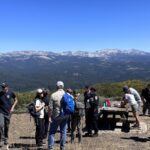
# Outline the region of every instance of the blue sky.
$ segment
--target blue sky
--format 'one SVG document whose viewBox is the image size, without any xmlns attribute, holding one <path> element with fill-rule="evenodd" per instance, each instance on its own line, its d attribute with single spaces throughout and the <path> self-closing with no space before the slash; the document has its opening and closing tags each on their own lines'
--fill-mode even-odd
<svg viewBox="0 0 150 150">
<path fill-rule="evenodd" d="M 150 4 L 150 0 L 0 0 L 0 51 L 3 52 L 15 50 L 29 50 L 62 51 L 72 50 L 73 51 L 81 50 L 88 51 L 93 51 L 102 49 L 107 48 L 114 48 L 127 49 L 134 48 L 146 51 L 150 51 L 150 10 L 149 8 Z"/>
</svg>

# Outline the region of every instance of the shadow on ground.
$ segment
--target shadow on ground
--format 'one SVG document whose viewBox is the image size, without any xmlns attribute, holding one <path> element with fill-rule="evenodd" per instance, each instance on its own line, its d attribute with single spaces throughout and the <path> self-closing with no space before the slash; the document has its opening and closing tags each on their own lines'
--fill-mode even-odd
<svg viewBox="0 0 150 150">
<path fill-rule="evenodd" d="M 148 137 L 141 137 L 134 136 L 130 137 L 121 137 L 121 139 L 130 140 L 134 140 L 136 142 L 146 142 L 150 141 L 150 137 L 146 138 Z"/>
<path fill-rule="evenodd" d="M 40 147 L 36 147 L 36 145 L 34 144 L 28 144 L 18 143 L 14 143 L 10 145 L 9 148 L 10 150 L 11 148 L 14 149 L 14 148 L 17 149 L 22 148 L 22 150 L 32 150 L 30 149 L 35 150 L 48 150 L 46 148 Z"/>
<path fill-rule="evenodd" d="M 22 136 L 20 136 L 20 139 L 35 139 L 35 137 Z"/>
</svg>

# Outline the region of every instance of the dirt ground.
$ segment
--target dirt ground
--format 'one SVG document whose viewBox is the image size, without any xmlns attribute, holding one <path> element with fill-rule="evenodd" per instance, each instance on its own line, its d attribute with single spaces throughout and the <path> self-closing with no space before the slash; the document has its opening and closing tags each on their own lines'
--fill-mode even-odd
<svg viewBox="0 0 150 150">
<path fill-rule="evenodd" d="M 70 138 L 68 135 L 66 146 L 66 150 L 150 150 L 150 120 L 149 116 L 141 116 L 140 119 L 145 123 L 147 127 L 147 131 L 145 132 L 139 132 L 141 131 L 137 130 L 134 132 L 125 133 L 120 131 L 121 132 L 111 131 L 99 131 L 99 136 L 97 137 L 83 137 L 82 142 L 83 143 L 79 144 L 78 145 L 77 138 L 73 144 L 70 143 Z M 35 128 L 34 123 L 32 118 L 30 121 L 30 115 L 25 113 L 23 114 L 13 114 L 11 120 L 10 130 L 9 135 L 9 150 L 37 150 L 35 143 L 34 135 L 35 133 Z M 55 150 L 59 150 L 59 143 L 57 142 L 59 139 L 59 133 L 56 135 L 56 139 Z M 46 146 L 43 146 L 42 150 L 46 150 L 48 145 L 44 145 Z M 6 150 L 8 148 L 4 147 L 0 149 L 2 150 Z M 44 141 L 47 143 L 47 140 Z"/>
</svg>

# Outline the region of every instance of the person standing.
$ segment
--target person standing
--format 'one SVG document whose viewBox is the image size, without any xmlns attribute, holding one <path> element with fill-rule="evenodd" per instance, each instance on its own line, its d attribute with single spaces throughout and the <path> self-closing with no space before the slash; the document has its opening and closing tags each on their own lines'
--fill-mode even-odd
<svg viewBox="0 0 150 150">
<path fill-rule="evenodd" d="M 43 131 L 44 127 L 44 110 L 45 104 L 43 100 L 44 95 L 43 94 L 43 90 L 41 89 L 37 89 L 35 100 L 35 108 L 37 113 L 38 111 L 40 115 L 36 118 L 35 122 L 36 126 L 36 131 L 35 135 L 36 145 L 38 146 L 42 146 L 44 145 L 43 141 L 44 129 Z"/>
<path fill-rule="evenodd" d="M 87 117 L 88 121 L 86 122 L 88 122 L 87 126 L 87 130 L 88 132 L 83 136 L 90 136 L 94 137 L 98 136 L 98 108 L 99 100 L 97 95 L 96 94 L 96 89 L 92 87 L 90 89 L 90 97 L 88 101 L 86 102 L 90 103 L 87 105 L 89 105 L 88 114 L 87 112 Z M 94 134 L 92 134 L 92 129 L 94 129 Z"/>
<path fill-rule="evenodd" d="M 140 128 L 140 124 L 138 112 L 138 105 L 136 100 L 135 99 L 134 95 L 130 93 L 129 89 L 124 89 L 124 86 L 123 89 L 124 94 L 125 92 L 123 99 L 124 104 L 122 105 L 126 105 L 128 102 L 131 107 L 133 115 L 134 116 L 136 120 L 136 124 L 133 125 L 133 127 L 136 127 Z"/>
<path fill-rule="evenodd" d="M 150 116 L 150 84 L 147 84 L 147 87 L 142 90 L 141 95 L 143 103 L 143 114 L 144 116 L 148 108 L 148 113 Z"/>
<path fill-rule="evenodd" d="M 54 139 L 55 141 L 54 137 L 57 130 L 58 126 L 60 127 L 60 150 L 65 150 L 66 136 L 67 120 L 68 122 L 69 115 L 63 116 L 61 114 L 61 110 L 62 106 L 61 105 L 61 101 L 65 93 L 64 88 L 64 83 L 62 81 L 58 81 L 56 84 L 57 90 L 56 92 L 52 93 L 50 100 L 49 107 L 49 117 L 50 117 L 49 119 L 51 123 L 50 122 L 50 127 L 48 141 L 48 150 L 49 150 L 53 149 L 54 145 Z"/>
<path fill-rule="evenodd" d="M 137 90 L 131 87 L 125 86 L 124 85 L 123 90 L 127 91 L 125 90 L 129 90 L 130 93 L 134 95 L 135 100 L 137 101 L 138 107 L 138 112 L 140 113 L 141 112 L 141 108 L 142 100 L 140 95 Z"/>
<path fill-rule="evenodd" d="M 5 82 L 1 84 L 2 91 L 0 93 L 0 129 L 1 139 L 0 144 L 1 148 L 4 144 L 7 145 L 8 143 L 8 137 L 9 127 L 11 115 L 14 110 L 15 107 L 18 101 L 17 97 L 16 97 L 15 93 L 10 90 L 7 83 Z"/>
<path fill-rule="evenodd" d="M 81 105 L 84 110 L 84 104 L 80 102 L 79 101 L 79 96 L 80 94 L 75 91 L 73 92 L 75 104 L 75 110 L 73 114 L 71 116 L 71 143 L 73 143 L 75 138 L 75 130 L 77 129 L 78 142 L 81 143 L 82 136 L 82 132 L 81 129 L 82 131 L 81 122 L 81 117 L 82 117 L 80 113 L 81 113 L 78 107 L 78 105 Z"/>
<path fill-rule="evenodd" d="M 89 123 L 89 112 L 90 114 L 89 109 L 90 107 L 89 102 L 88 102 L 91 95 L 90 87 L 89 86 L 85 86 L 84 98 L 85 112 L 85 126 L 83 130 L 84 131 L 88 130 L 87 129 L 87 127 Z"/>
<path fill-rule="evenodd" d="M 43 97 L 44 95 L 43 100 L 45 104 L 44 115 L 44 136 L 43 137 L 44 139 L 47 138 L 48 131 L 49 125 L 49 121 L 48 110 L 49 102 L 48 91 L 45 89 L 43 89 Z"/>
</svg>

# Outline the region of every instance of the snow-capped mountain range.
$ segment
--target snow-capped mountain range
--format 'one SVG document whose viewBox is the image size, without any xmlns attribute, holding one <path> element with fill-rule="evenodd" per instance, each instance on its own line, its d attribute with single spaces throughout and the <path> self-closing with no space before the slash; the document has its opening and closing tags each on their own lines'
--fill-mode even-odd
<svg viewBox="0 0 150 150">
<path fill-rule="evenodd" d="M 46 59 L 50 59 L 55 56 L 73 56 L 84 57 L 88 57 L 92 58 L 95 57 L 99 58 L 108 59 L 111 57 L 122 55 L 135 56 L 139 55 L 143 56 L 150 55 L 150 53 L 139 50 L 133 49 L 128 50 L 112 49 L 105 49 L 101 50 L 92 52 L 82 51 L 71 51 L 59 52 L 55 52 L 39 51 L 14 51 L 6 53 L 0 53 L 0 58 L 9 57 L 15 57 L 19 59 L 19 60 L 23 59 L 24 60 L 34 56 L 34 57 Z"/>
<path fill-rule="evenodd" d="M 150 70 L 149 66 L 150 62 L 150 53 L 134 49 L 127 50 L 113 49 L 105 49 L 97 51 L 93 52 L 79 51 L 74 52 L 70 51 L 62 52 L 35 51 L 16 51 L 4 53 L 0 52 L 0 82 L 7 81 L 12 85 L 13 85 L 15 90 L 29 90 L 41 87 L 45 87 L 50 86 L 54 87 L 57 80 L 64 80 L 66 87 L 70 87 L 79 88 L 83 87 L 85 84 L 93 84 L 103 82 L 113 82 L 126 80 L 131 79 L 135 79 L 150 80 Z"/>
</svg>

